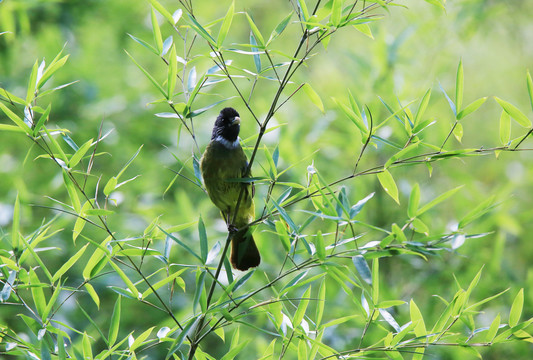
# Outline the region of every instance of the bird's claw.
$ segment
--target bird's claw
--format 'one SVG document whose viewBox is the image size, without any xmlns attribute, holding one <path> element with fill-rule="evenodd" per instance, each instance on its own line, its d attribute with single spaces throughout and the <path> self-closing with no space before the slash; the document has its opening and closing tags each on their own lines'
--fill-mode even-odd
<svg viewBox="0 0 533 360">
<path fill-rule="evenodd" d="M 230 233 L 234 233 L 238 232 L 238 228 L 234 225 L 230 224 L 228 224 L 228 230 Z"/>
</svg>

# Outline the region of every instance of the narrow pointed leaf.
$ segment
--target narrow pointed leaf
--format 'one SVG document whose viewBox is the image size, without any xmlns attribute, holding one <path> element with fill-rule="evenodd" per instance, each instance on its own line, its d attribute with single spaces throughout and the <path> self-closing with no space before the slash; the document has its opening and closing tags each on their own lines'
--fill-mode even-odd
<svg viewBox="0 0 533 360">
<path fill-rule="evenodd" d="M 303 89 L 306 94 L 313 104 L 323 113 L 325 113 L 324 106 L 320 97 L 311 86 L 310 84 L 306 83 L 303 85 Z"/>
<path fill-rule="evenodd" d="M 399 200 L 399 196 L 398 189 L 394 180 L 394 179 L 390 173 L 387 169 L 384 169 L 383 172 L 377 174 L 378 179 L 383 188 L 396 203 L 400 204 Z"/>
<path fill-rule="evenodd" d="M 518 323 L 522 314 L 523 307 L 524 301 L 524 292 L 523 287 L 518 293 L 514 300 L 512 305 L 511 308 L 509 318 L 509 326 L 512 327 L 516 326 Z"/>
<path fill-rule="evenodd" d="M 56 272 L 53 276 L 52 278 L 52 282 L 55 282 L 75 264 L 83 254 L 88 246 L 90 244 L 87 244 L 81 248 L 78 252 L 67 260 Z"/>
<path fill-rule="evenodd" d="M 532 126 L 531 122 L 520 110 L 510 103 L 501 99 L 497 97 L 494 98 L 506 112 L 515 120 L 522 126 L 526 128 L 530 128 Z"/>
<path fill-rule="evenodd" d="M 471 103 L 458 113 L 457 117 L 458 121 L 465 117 L 474 112 L 486 101 L 487 97 L 483 97 L 481 98 L 476 100 Z"/>
<path fill-rule="evenodd" d="M 234 2 L 232 2 L 224 19 L 222 24 L 218 35 L 217 42 L 218 47 L 219 49 L 222 45 L 230 29 L 234 14 Z"/>
<path fill-rule="evenodd" d="M 510 140 L 511 134 L 511 118 L 509 114 L 504 110 L 503 109 L 501 114 L 500 121 L 500 127 L 499 131 L 500 141 L 502 145 L 508 145 Z"/>
<path fill-rule="evenodd" d="M 456 84 L 456 108 L 458 112 L 460 112 L 462 107 L 463 96 L 464 86 L 464 78 L 463 69 L 462 58 L 459 63 L 457 71 Z"/>
<path fill-rule="evenodd" d="M 452 196 L 464 186 L 461 185 L 442 194 L 422 207 L 416 212 L 416 216 L 420 216 L 421 215 L 438 204 L 451 197 Z"/>
</svg>

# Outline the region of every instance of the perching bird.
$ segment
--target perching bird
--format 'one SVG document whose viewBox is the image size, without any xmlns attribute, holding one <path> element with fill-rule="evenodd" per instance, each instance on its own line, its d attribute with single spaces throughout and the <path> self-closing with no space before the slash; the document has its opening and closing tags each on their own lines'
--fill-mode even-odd
<svg viewBox="0 0 533 360">
<path fill-rule="evenodd" d="M 230 231 L 238 229 L 233 236 L 230 260 L 233 268 L 244 271 L 252 267 L 257 267 L 260 262 L 260 255 L 249 228 L 243 229 L 247 225 L 254 220 L 255 212 L 253 197 L 253 183 L 247 182 L 225 181 L 229 179 L 251 178 L 251 173 L 248 169 L 248 163 L 247 158 L 239 142 L 240 120 L 239 114 L 235 109 L 229 107 L 222 109 L 215 122 L 211 139 L 204 152 L 200 162 L 200 167 L 208 195 L 214 204 L 219 208 Z M 235 211 L 241 190 L 243 191 L 236 215 Z"/>
</svg>

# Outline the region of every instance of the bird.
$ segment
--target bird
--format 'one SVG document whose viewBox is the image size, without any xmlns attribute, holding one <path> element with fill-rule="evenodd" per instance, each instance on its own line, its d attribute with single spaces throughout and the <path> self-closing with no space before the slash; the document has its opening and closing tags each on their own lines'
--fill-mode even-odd
<svg viewBox="0 0 533 360">
<path fill-rule="evenodd" d="M 231 250 L 230 261 L 234 269 L 244 271 L 256 267 L 260 264 L 260 254 L 248 225 L 255 219 L 254 192 L 254 184 L 250 181 L 228 181 L 228 179 L 252 178 L 247 159 L 239 140 L 240 125 L 241 121 L 238 111 L 228 106 L 220 111 L 213 128 L 211 139 L 200 160 L 200 168 L 208 196 L 221 213 L 228 227 L 231 236 Z"/>
</svg>

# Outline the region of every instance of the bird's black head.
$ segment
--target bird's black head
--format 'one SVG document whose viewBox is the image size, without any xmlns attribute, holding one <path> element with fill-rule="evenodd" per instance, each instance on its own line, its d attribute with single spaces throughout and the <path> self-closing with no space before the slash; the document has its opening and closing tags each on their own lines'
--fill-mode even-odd
<svg viewBox="0 0 533 360">
<path fill-rule="evenodd" d="M 216 140 L 218 137 L 222 137 L 225 140 L 231 143 L 235 142 L 238 137 L 240 129 L 240 120 L 238 112 L 234 109 L 230 107 L 222 109 L 216 120 L 212 134 L 212 140 Z"/>
</svg>

